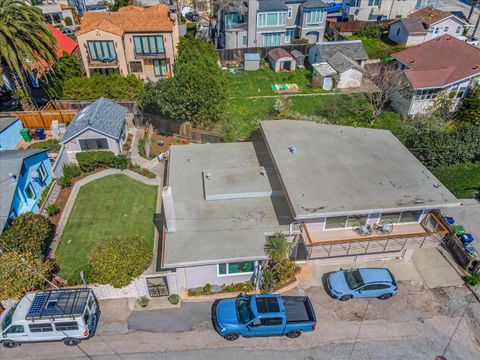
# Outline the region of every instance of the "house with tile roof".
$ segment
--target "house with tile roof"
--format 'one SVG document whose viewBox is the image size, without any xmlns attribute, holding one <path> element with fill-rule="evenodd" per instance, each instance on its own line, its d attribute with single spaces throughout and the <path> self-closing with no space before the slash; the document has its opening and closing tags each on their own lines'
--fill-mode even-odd
<svg viewBox="0 0 480 360">
<path fill-rule="evenodd" d="M 76 153 L 83 151 L 90 151 L 101 150 L 110 151 L 117 155 L 121 153 L 123 144 L 125 140 L 127 132 L 126 125 L 127 108 L 117 104 L 110 100 L 101 97 L 90 105 L 79 111 L 69 125 L 60 143 L 63 147 L 67 156 L 68 162 L 76 162 Z"/>
<path fill-rule="evenodd" d="M 431 7 L 426 7 L 407 16 L 408 17 L 397 20 L 390 25 L 388 36 L 391 41 L 408 46 L 413 46 L 446 34 L 453 36 L 463 41 L 476 45 L 479 41 L 469 38 L 464 35 L 468 27 L 472 26 L 467 21 L 449 12 L 444 11 Z"/>
<path fill-rule="evenodd" d="M 179 39 L 176 14 L 171 12 L 169 5 L 160 4 L 147 8 L 136 6 L 128 6 L 120 8 L 117 12 L 88 12 L 84 15 L 80 30 L 76 33 L 86 74 L 90 76 L 94 73 L 106 74 L 112 72 L 117 72 L 124 75 L 133 74 L 145 80 L 155 81 L 161 78 L 168 77 L 173 74 L 173 65 L 175 61 Z"/>
<path fill-rule="evenodd" d="M 396 95 L 392 102 L 393 107 L 402 114 L 411 115 L 428 113 L 432 108 L 436 99 L 443 94 L 448 94 L 454 99 L 451 110 L 458 106 L 470 88 L 480 83 L 480 48 L 466 43 L 450 35 L 444 35 L 394 54 L 392 56 L 397 62 L 399 70 L 403 71 L 408 88 L 404 91 Z"/>
</svg>

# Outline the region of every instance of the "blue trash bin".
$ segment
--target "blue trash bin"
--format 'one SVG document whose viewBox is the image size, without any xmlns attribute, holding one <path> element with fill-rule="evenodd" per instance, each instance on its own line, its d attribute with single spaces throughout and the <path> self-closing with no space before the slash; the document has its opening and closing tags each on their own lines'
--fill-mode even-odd
<svg viewBox="0 0 480 360">
<path fill-rule="evenodd" d="M 464 245 L 469 244 L 472 242 L 473 242 L 474 238 L 471 234 L 467 233 L 465 233 L 460 236 L 460 237 Z"/>
<path fill-rule="evenodd" d="M 467 244 L 464 244 L 464 248 L 468 254 L 469 253 L 471 255 L 473 255 L 475 253 L 475 249 L 471 246 Z"/>
<path fill-rule="evenodd" d="M 445 217 L 445 220 L 451 225 L 455 223 L 455 219 L 452 217 Z"/>
</svg>

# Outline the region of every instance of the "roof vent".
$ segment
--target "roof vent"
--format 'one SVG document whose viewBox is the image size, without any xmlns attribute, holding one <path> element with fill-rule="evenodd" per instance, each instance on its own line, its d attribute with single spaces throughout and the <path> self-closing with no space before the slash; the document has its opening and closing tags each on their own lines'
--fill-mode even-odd
<svg viewBox="0 0 480 360">
<path fill-rule="evenodd" d="M 266 171 L 263 167 L 260 172 L 260 175 L 264 177 L 267 175 Z"/>
<path fill-rule="evenodd" d="M 207 173 L 206 172 L 205 177 L 207 180 L 211 180 L 213 176 L 212 173 Z"/>
<path fill-rule="evenodd" d="M 289 146 L 289 150 L 292 155 L 295 155 L 297 150 L 295 144 L 294 146 L 293 144 Z"/>
<path fill-rule="evenodd" d="M 16 182 L 17 177 L 16 174 L 11 172 L 12 173 L 8 173 L 8 175 L 12 180 L 12 182 Z"/>
<path fill-rule="evenodd" d="M 411 60 L 410 61 L 411 64 L 415 63 L 415 59 L 413 59 Z"/>
<path fill-rule="evenodd" d="M 190 165 L 192 162 L 192 156 L 188 156 L 187 161 Z"/>
</svg>

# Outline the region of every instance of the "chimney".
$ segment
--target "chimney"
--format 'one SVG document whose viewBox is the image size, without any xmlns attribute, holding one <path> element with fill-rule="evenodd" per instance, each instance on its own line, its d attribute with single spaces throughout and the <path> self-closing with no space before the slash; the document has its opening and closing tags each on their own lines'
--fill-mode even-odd
<svg viewBox="0 0 480 360">
<path fill-rule="evenodd" d="M 176 221 L 172 188 L 166 185 L 162 190 L 162 194 L 163 208 L 165 216 L 167 231 L 171 233 L 176 231 Z"/>
</svg>

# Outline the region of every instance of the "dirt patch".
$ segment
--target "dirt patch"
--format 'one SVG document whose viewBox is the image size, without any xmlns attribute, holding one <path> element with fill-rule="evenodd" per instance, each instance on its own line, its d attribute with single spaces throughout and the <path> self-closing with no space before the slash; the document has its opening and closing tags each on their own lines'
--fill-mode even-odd
<svg viewBox="0 0 480 360">
<path fill-rule="evenodd" d="M 175 136 L 166 136 L 155 133 L 152 137 L 152 141 L 151 154 L 158 155 L 169 150 L 170 145 L 174 145 L 189 144 L 189 141 L 186 139 L 182 139 Z"/>
</svg>

